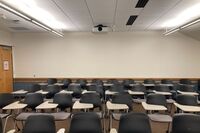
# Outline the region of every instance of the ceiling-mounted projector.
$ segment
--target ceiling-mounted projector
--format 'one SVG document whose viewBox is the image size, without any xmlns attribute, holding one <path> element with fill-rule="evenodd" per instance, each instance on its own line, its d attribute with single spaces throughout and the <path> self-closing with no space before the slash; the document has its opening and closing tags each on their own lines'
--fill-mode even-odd
<svg viewBox="0 0 200 133">
<path fill-rule="evenodd" d="M 101 24 L 98 25 L 93 27 L 95 28 L 92 29 L 92 32 L 108 32 L 110 28 L 107 26 L 105 26 Z"/>
</svg>

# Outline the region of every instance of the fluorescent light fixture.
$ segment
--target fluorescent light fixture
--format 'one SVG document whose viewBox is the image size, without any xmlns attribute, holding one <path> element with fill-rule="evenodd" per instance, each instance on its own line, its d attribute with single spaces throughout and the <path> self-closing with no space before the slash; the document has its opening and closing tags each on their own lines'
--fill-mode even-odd
<svg viewBox="0 0 200 133">
<path fill-rule="evenodd" d="M 16 14 L 16 15 L 21 17 L 25 19 L 30 21 L 32 19 L 27 16 L 21 13 L 14 9 L 13 9 L 6 5 L 2 3 L 0 3 L 0 7 L 14 14 Z"/>
<path fill-rule="evenodd" d="M 32 20 L 33 23 L 47 30 L 47 31 L 51 31 L 51 29 L 44 25 L 34 20 Z"/>
<path fill-rule="evenodd" d="M 200 18 L 199 18 L 195 20 L 194 20 L 179 27 L 175 28 L 172 29 L 165 32 L 164 35 L 168 35 L 173 33 L 179 30 L 181 30 L 195 24 L 200 22 Z"/>
<path fill-rule="evenodd" d="M 179 28 L 183 29 L 186 28 L 199 22 L 200 22 L 200 19 L 198 19 L 196 20 L 191 22 L 184 25 Z"/>
<path fill-rule="evenodd" d="M 63 37 L 63 34 L 55 30 L 52 29 L 54 28 L 49 27 L 44 24 L 33 18 L 28 16 L 29 15 L 24 14 L 13 8 L 7 5 L 2 2 L 0 2 L 0 8 L 2 8 L 9 12 L 14 14 L 32 23 L 42 28 L 55 34 L 59 36 Z"/>
<path fill-rule="evenodd" d="M 165 32 L 164 35 L 166 36 L 180 30 L 180 28 L 176 28 Z"/>
<path fill-rule="evenodd" d="M 64 35 L 63 34 L 53 30 L 51 32 L 59 36 L 63 37 Z"/>
<path fill-rule="evenodd" d="M 187 8 L 177 15 L 176 17 L 165 22 L 162 26 L 163 27 L 167 28 L 178 27 L 184 24 L 185 23 L 195 19 L 196 17 L 197 19 L 200 15 L 200 3 L 196 3 L 196 4 L 188 8 Z"/>
<path fill-rule="evenodd" d="M 29 15 L 30 17 L 34 18 L 45 25 L 51 27 L 52 29 L 61 30 L 66 29 L 68 28 L 65 23 L 60 22 L 52 13 L 54 13 L 48 8 L 43 8 L 41 3 L 40 1 L 32 0 L 1 0 L 3 1 L 7 4 L 10 5 L 15 8 L 20 10 L 20 11 L 25 13 Z"/>
</svg>

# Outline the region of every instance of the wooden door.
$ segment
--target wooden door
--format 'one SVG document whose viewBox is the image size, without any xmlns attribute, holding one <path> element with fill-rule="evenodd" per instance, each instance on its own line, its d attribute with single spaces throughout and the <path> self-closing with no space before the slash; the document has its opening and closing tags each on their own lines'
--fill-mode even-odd
<svg viewBox="0 0 200 133">
<path fill-rule="evenodd" d="M 7 92 L 12 92 L 13 88 L 13 71 L 12 54 L 12 48 L 10 47 L 0 46 L 0 93 Z"/>
</svg>

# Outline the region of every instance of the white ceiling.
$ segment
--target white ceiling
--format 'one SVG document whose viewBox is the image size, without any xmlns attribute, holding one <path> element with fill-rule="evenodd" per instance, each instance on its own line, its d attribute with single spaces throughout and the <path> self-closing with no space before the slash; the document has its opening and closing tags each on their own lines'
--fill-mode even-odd
<svg viewBox="0 0 200 133">
<path fill-rule="evenodd" d="M 59 21 L 66 25 L 65 31 L 92 31 L 92 29 L 95 25 L 102 24 L 110 27 L 114 31 L 124 31 L 147 30 L 165 30 L 162 26 L 164 22 L 174 17 L 179 13 L 190 6 L 195 4 L 200 3 L 200 0 L 150 0 L 144 8 L 135 8 L 136 3 L 137 5 L 138 0 L 34 0 L 41 8 L 47 11 L 55 17 Z M 37 27 L 29 22 L 26 21 L 1 9 L 0 10 L 0 14 L 4 14 L 5 18 L 0 18 L 0 28 L 6 29 L 16 33 L 20 30 L 13 30 L 8 27 L 23 27 L 29 29 L 26 31 L 39 31 L 44 30 Z M 132 15 L 138 15 L 138 17 L 132 26 L 126 26 L 127 20 Z M 21 20 L 17 23 L 15 23 L 11 20 Z M 10 0 L 0 0 L 6 2 Z M 14 2 L 11 6 L 15 6 Z"/>
</svg>

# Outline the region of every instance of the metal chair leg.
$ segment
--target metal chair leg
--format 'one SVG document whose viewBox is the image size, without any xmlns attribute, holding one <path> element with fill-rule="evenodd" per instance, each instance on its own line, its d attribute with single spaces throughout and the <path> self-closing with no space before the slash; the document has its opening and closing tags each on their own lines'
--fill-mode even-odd
<svg viewBox="0 0 200 133">
<path fill-rule="evenodd" d="M 7 133 L 5 132 L 7 124 L 9 118 L 13 116 L 11 115 L 10 115 L 6 117 L 5 120 L 3 129 L 3 133 Z"/>
<path fill-rule="evenodd" d="M 168 123 L 167 133 L 170 133 L 170 124 L 171 122 Z"/>
</svg>

